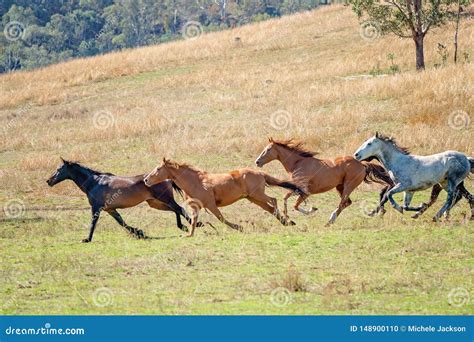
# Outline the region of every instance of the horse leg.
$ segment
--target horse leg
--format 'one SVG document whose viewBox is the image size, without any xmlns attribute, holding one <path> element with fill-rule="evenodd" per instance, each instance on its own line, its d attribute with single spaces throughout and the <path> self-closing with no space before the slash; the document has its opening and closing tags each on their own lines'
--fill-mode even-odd
<svg viewBox="0 0 474 342">
<path fill-rule="evenodd" d="M 426 210 L 436 202 L 439 195 L 443 188 L 440 184 L 435 184 L 432 189 L 432 190 L 429 203 L 422 203 L 421 208 L 421 209 L 411 217 L 415 219 L 422 215 Z"/>
<path fill-rule="evenodd" d="M 402 183 L 399 183 L 394 186 L 394 187 L 387 191 L 385 195 L 391 203 L 394 208 L 401 213 L 403 213 L 403 208 L 399 206 L 397 202 L 394 200 L 393 195 L 397 193 L 404 192 L 406 188 L 406 187 L 401 184 Z M 379 206 L 379 207 L 385 203 L 383 200 Z"/>
<path fill-rule="evenodd" d="M 445 218 L 448 222 L 450 218 L 450 210 L 462 199 L 463 195 L 460 190 L 458 185 L 455 191 L 454 199 L 450 207 L 446 210 L 445 214 Z"/>
<path fill-rule="evenodd" d="M 191 230 L 187 235 L 187 237 L 193 237 L 194 235 L 195 229 L 197 225 L 199 213 L 200 209 L 199 206 L 192 206 L 191 209 L 192 213 L 191 214 Z"/>
<path fill-rule="evenodd" d="M 318 210 L 317 209 L 317 208 L 312 207 L 310 210 L 306 210 L 303 208 L 298 207 L 304 202 L 305 202 L 309 195 L 300 195 L 295 203 L 294 208 L 296 210 L 300 212 L 305 215 L 308 215 Z"/>
<path fill-rule="evenodd" d="M 386 211 L 383 204 L 381 205 L 380 205 L 375 209 L 368 214 L 368 216 L 372 217 L 379 213 L 380 212 L 382 217 L 386 212 Z M 381 191 L 379 195 L 379 203 L 381 203 L 386 193 L 390 188 L 390 186 L 385 186 Z"/>
<path fill-rule="evenodd" d="M 470 220 L 474 220 L 474 196 L 470 194 L 470 192 L 465 188 L 464 183 L 463 181 L 458 187 L 459 190 L 462 195 L 463 196 L 467 199 L 470 205 L 471 211 L 471 215 Z"/>
<path fill-rule="evenodd" d="M 284 216 L 281 216 L 279 212 L 276 199 L 267 195 L 263 193 L 258 195 L 252 194 L 252 196 L 247 197 L 248 200 L 257 205 L 261 207 L 261 208 L 275 216 L 280 222 L 281 224 L 286 225 L 295 225 L 295 222 L 287 220 L 289 219 Z"/>
<path fill-rule="evenodd" d="M 115 210 L 111 210 L 107 211 L 117 222 L 120 225 L 126 229 L 130 234 L 134 235 L 137 239 L 142 239 L 146 238 L 144 232 L 140 229 L 135 228 L 128 225 L 125 222 L 119 213 L 114 209 Z"/>
<path fill-rule="evenodd" d="M 88 238 L 82 240 L 83 243 L 87 243 L 92 241 L 92 239 L 97 222 L 100 216 L 100 212 L 102 211 L 103 207 L 101 206 L 92 206 L 92 218 L 90 226 L 90 230 Z"/>
<path fill-rule="evenodd" d="M 159 210 L 169 211 L 173 211 L 175 213 L 176 217 L 176 222 L 177 226 L 180 230 L 187 231 L 187 228 L 182 224 L 181 220 L 180 215 L 182 215 L 181 209 L 182 209 L 175 201 L 167 203 L 160 201 L 162 200 L 154 199 L 150 199 L 148 200 L 147 201 L 148 205 L 153 208 Z"/>
<path fill-rule="evenodd" d="M 336 187 L 336 189 L 339 193 L 341 198 L 340 202 L 337 208 L 332 213 L 328 222 L 325 226 L 327 227 L 335 222 L 336 219 L 341 212 L 346 208 L 352 204 L 352 202 L 349 197 L 349 196 L 352 192 L 356 186 L 360 184 L 360 182 L 356 185 L 355 186 L 350 182 L 344 182 L 344 185 L 341 184 Z"/>
<path fill-rule="evenodd" d="M 220 211 L 216 205 L 211 205 L 206 208 L 210 211 L 210 212 L 216 216 L 219 220 L 220 221 L 228 226 L 233 229 L 241 231 L 243 230 L 242 226 L 230 222 L 225 219 Z"/>
<path fill-rule="evenodd" d="M 433 218 L 434 222 L 438 221 L 443 214 L 450 208 L 451 208 L 454 202 L 454 200 L 456 196 L 456 183 L 451 180 L 448 181 L 447 189 L 448 195 L 445 203 L 443 206 Z"/>
<path fill-rule="evenodd" d="M 410 207 L 410 204 L 414 195 L 414 192 L 408 191 L 407 190 L 404 194 L 404 201 L 403 210 L 410 211 L 419 211 L 425 206 L 421 205 L 418 207 Z"/>
</svg>

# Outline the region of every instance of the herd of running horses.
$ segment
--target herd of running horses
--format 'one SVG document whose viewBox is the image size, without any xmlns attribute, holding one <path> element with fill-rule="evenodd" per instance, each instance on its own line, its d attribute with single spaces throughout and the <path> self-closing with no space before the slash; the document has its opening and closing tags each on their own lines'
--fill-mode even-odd
<svg viewBox="0 0 474 342">
<path fill-rule="evenodd" d="M 162 163 L 149 173 L 130 177 L 123 177 L 96 171 L 77 163 L 62 159 L 62 163 L 46 183 L 51 186 L 68 179 L 73 181 L 87 196 L 92 209 L 92 218 L 89 235 L 83 242 L 90 242 L 101 212 L 107 212 L 131 234 L 139 238 L 146 238 L 144 232 L 125 223 L 117 209 L 129 208 L 146 201 L 152 208 L 175 212 L 177 225 L 183 231 L 189 231 L 181 222 L 181 215 L 190 223 L 191 228 L 187 236 L 193 236 L 196 228 L 202 225 L 198 220 L 199 210 L 206 209 L 231 228 L 241 230 L 241 226 L 225 219 L 219 209 L 245 198 L 273 215 L 284 225 L 295 225 L 288 217 L 287 202 L 292 195 L 299 195 L 293 208 L 304 214 L 311 214 L 317 208 L 305 209 L 299 206 L 312 194 L 324 193 L 336 187 L 340 197 L 339 205 L 332 213 L 327 225 L 334 223 L 338 215 L 351 204 L 350 194 L 363 182 L 376 182 L 384 186 L 380 194 L 380 204 L 369 215 L 384 214 L 384 205 L 388 200 L 399 213 L 406 211 L 416 211 L 412 218 L 417 218 L 434 203 L 442 189 L 447 191 L 447 200 L 432 220 L 438 221 L 444 213 L 448 219 L 450 210 L 463 196 L 469 201 L 472 221 L 474 217 L 474 197 L 465 188 L 464 181 L 474 170 L 474 159 L 454 150 L 427 156 L 418 156 L 399 146 L 393 138 L 377 133 L 359 147 L 353 156 L 346 156 L 333 159 L 319 159 L 300 142 L 292 140 L 277 140 L 270 138 L 267 145 L 255 161 L 256 166 L 260 168 L 273 160 L 278 160 L 289 174 L 289 180 L 280 180 L 261 171 L 245 168 L 225 173 L 209 173 L 186 164 L 163 159 Z M 290 190 L 284 198 L 283 214 L 279 211 L 276 199 L 265 194 L 265 186 L 277 186 Z M 416 207 L 410 206 L 414 193 L 432 187 L 431 200 Z M 173 190 L 178 191 L 186 200 L 188 212 L 174 200 Z M 401 207 L 394 199 L 393 195 L 404 191 L 404 203 Z"/>
</svg>

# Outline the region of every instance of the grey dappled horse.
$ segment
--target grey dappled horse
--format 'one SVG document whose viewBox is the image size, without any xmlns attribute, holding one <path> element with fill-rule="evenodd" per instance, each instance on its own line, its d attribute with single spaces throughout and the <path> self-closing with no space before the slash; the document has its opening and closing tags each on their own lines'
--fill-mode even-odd
<svg viewBox="0 0 474 342">
<path fill-rule="evenodd" d="M 360 146 L 354 154 L 354 157 L 359 160 L 363 160 L 372 157 L 376 157 L 385 167 L 389 171 L 391 178 L 395 181 L 395 186 L 387 191 L 380 203 L 378 208 L 389 200 L 395 209 L 403 214 L 403 210 L 412 211 L 419 211 L 425 208 L 423 206 L 417 207 L 410 207 L 411 201 L 415 192 L 427 189 L 436 184 L 440 184 L 448 193 L 447 200 L 443 206 L 434 217 L 433 220 L 436 221 L 446 212 L 447 216 L 450 210 L 458 196 L 458 187 L 469 174 L 470 172 L 474 172 L 474 159 L 466 157 L 464 154 L 454 151 L 449 151 L 427 156 L 419 156 L 410 154 L 406 148 L 399 147 L 393 138 L 381 135 L 377 132 L 375 136 L 369 139 Z M 404 204 L 403 208 L 393 199 L 393 195 L 404 191 Z"/>
</svg>

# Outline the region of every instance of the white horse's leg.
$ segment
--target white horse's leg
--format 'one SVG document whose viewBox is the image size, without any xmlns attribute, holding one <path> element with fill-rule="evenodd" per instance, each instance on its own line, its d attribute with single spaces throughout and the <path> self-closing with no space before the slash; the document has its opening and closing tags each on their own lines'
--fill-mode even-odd
<svg viewBox="0 0 474 342">
<path fill-rule="evenodd" d="M 397 193 L 403 192 L 406 190 L 406 186 L 405 186 L 400 183 L 398 183 L 391 189 L 387 191 L 386 195 L 388 199 L 394 208 L 401 213 L 403 213 L 403 208 L 399 206 L 397 202 L 393 199 L 393 195 Z"/>
<path fill-rule="evenodd" d="M 446 189 L 448 193 L 447 199 L 444 205 L 443 206 L 433 218 L 433 221 L 438 221 L 443 214 L 452 207 L 456 194 L 456 185 L 453 181 L 449 181 L 447 189 Z"/>
<path fill-rule="evenodd" d="M 410 204 L 414 195 L 414 192 L 412 192 L 406 191 L 404 195 L 404 203 L 403 210 L 410 211 L 419 211 L 425 207 L 422 205 L 418 207 L 410 207 Z"/>
</svg>

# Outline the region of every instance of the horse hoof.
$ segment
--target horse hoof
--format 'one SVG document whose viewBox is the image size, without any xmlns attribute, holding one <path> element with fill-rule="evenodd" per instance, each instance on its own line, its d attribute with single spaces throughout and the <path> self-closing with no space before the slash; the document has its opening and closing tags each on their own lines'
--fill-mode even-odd
<svg viewBox="0 0 474 342">
<path fill-rule="evenodd" d="M 85 239 L 84 239 L 80 242 L 84 243 L 88 243 L 92 241 L 91 240 L 87 238 Z"/>
<path fill-rule="evenodd" d="M 204 224 L 202 222 L 198 222 L 196 225 L 196 227 L 204 227 Z"/>
<path fill-rule="evenodd" d="M 290 220 L 288 224 L 288 225 L 293 226 L 297 224 L 294 222 L 294 221 Z"/>
</svg>

